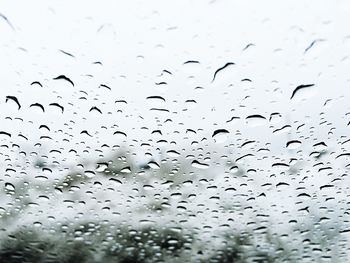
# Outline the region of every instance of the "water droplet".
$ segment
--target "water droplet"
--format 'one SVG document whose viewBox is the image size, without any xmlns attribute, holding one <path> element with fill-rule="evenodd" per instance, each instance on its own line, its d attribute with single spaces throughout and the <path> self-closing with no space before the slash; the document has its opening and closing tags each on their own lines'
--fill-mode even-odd
<svg viewBox="0 0 350 263">
<path fill-rule="evenodd" d="M 223 143 L 224 142 L 228 139 L 229 133 L 229 131 L 225 129 L 218 129 L 213 132 L 212 137 L 213 138 L 215 142 L 219 143 Z"/>
<path fill-rule="evenodd" d="M 191 165 L 196 168 L 201 169 L 208 169 L 209 167 L 209 165 L 204 163 L 202 163 L 196 160 L 195 160 L 193 161 L 192 161 Z"/>
<path fill-rule="evenodd" d="M 10 191 L 15 191 L 15 186 L 12 184 L 7 182 L 6 184 L 5 182 L 5 189 L 9 190 Z"/>
<path fill-rule="evenodd" d="M 292 141 L 288 141 L 286 145 L 287 148 L 290 149 L 296 149 L 300 147 L 301 146 L 301 142 L 298 140 L 290 140 Z"/>
<path fill-rule="evenodd" d="M 250 115 L 246 117 L 246 121 L 248 125 L 248 126 L 253 127 L 261 126 L 266 124 L 266 122 L 267 122 L 265 117 L 261 115 L 256 114 L 254 115 Z"/>
</svg>

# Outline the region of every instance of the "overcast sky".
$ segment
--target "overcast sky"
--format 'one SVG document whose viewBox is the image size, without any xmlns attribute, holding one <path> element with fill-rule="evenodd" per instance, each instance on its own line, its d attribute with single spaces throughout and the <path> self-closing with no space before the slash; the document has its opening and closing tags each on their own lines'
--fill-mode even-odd
<svg viewBox="0 0 350 263">
<path fill-rule="evenodd" d="M 161 129 L 165 140 L 183 143 L 187 128 L 198 132 L 191 135 L 195 141 L 211 135 L 215 129 L 227 129 L 233 142 L 253 138 L 261 141 L 262 145 L 272 142 L 271 149 L 284 148 L 286 140 L 312 136 L 311 141 L 323 140 L 329 137 L 330 129 L 335 135 L 334 142 L 347 132 L 348 113 L 350 33 L 348 29 L 350 17 L 350 1 L 216 1 L 1 1 L 0 6 L 0 62 L 1 75 L 0 100 L 1 129 L 12 134 L 12 142 L 20 141 L 19 132 L 29 139 L 29 145 L 34 145 L 42 133 L 38 128 L 43 123 L 51 128 L 50 134 L 57 143 L 70 136 L 69 148 L 89 139 L 88 146 L 99 148 L 103 143 L 114 144 L 118 141 L 112 136 L 115 131 L 122 131 L 128 135 L 128 143 L 132 140 L 144 141 L 153 138 L 151 132 L 156 129 Z M 272 132 L 288 124 L 292 127 L 288 134 L 278 137 Z M 298 85 L 314 84 L 314 86 L 304 89 L 291 99 L 293 92 Z M 260 114 L 267 120 L 247 121 L 246 116 Z M 21 110 L 11 99 L 5 104 L 5 96 L 16 96 L 21 105 Z M 74 81 L 74 86 L 64 80 L 52 80 L 59 75 L 64 75 Z M 233 64 L 220 71 L 213 82 L 215 71 L 229 62 Z M 296 128 L 305 123 L 305 133 L 300 134 Z M 5 117 L 21 117 L 24 121 L 5 120 Z M 280 113 L 280 117 L 268 122 L 272 113 Z M 45 108 L 45 113 L 37 106 L 29 106 L 38 102 Z M 57 103 L 64 107 L 64 113 L 57 107 L 48 104 Z M 164 99 L 147 99 L 150 96 L 160 96 Z M 233 117 L 239 117 L 238 121 L 226 122 Z M 94 106 L 101 110 L 101 114 L 96 110 L 88 111 Z M 318 127 L 310 136 L 309 128 Z M 42 86 L 30 84 L 37 80 Z M 125 100 L 127 104 L 114 102 L 119 100 Z M 83 129 L 91 135 L 80 134 Z M 192 60 L 199 63 L 184 63 Z M 328 123 L 322 126 L 323 119 Z"/>
</svg>

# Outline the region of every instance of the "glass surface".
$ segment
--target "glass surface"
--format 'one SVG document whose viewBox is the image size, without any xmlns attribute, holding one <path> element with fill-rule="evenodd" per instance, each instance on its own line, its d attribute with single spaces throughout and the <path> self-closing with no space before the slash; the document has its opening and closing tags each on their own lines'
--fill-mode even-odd
<svg viewBox="0 0 350 263">
<path fill-rule="evenodd" d="M 349 135 L 350 115 L 350 2 L 345 0 L 328 1 L 248 1 L 211 0 L 149 1 L 0 1 L 0 262 L 148 263 L 295 262 L 350 262 L 350 234 L 350 139 Z"/>
</svg>

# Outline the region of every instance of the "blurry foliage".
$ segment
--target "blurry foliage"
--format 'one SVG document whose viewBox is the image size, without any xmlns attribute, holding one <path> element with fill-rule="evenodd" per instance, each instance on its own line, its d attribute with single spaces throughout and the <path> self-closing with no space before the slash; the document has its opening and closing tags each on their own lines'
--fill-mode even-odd
<svg viewBox="0 0 350 263">
<path fill-rule="evenodd" d="M 16 263 L 33 262 L 71 263 L 80 262 L 94 262 L 91 258 L 91 250 L 80 241 L 73 241 L 75 242 L 60 238 L 62 234 L 55 235 L 55 234 L 49 236 L 44 232 L 33 229 L 29 229 L 24 227 L 2 240 L 0 252 L 0 262 Z"/>
<path fill-rule="evenodd" d="M 0 262 L 14 263 L 21 262 L 29 262 L 76 263 L 105 262 L 124 263 L 133 262 L 131 263 L 154 262 L 162 261 L 167 257 L 180 257 L 183 251 L 185 246 L 190 247 L 191 243 L 190 235 L 185 236 L 169 229 L 158 229 L 146 228 L 138 230 L 131 230 L 126 227 L 122 227 L 115 229 L 112 233 L 108 227 L 102 227 L 95 233 L 91 235 L 91 228 L 79 226 L 81 227 L 72 228 L 67 232 L 57 230 L 49 234 L 45 231 L 27 227 L 23 227 L 5 238 L 1 239 Z M 74 237 L 74 233 L 78 228 L 84 238 L 78 240 Z M 110 238 L 101 240 L 101 235 Z"/>
<path fill-rule="evenodd" d="M 73 262 L 89 263 L 93 262 L 116 263 L 190 262 L 231 263 L 256 262 L 260 263 L 279 262 L 294 262 L 299 257 L 301 252 L 288 246 L 279 235 L 269 233 L 273 230 L 268 228 L 262 232 L 255 232 L 250 229 L 230 233 L 230 229 L 221 237 L 222 241 L 220 246 L 211 246 L 211 241 L 204 241 L 197 238 L 198 232 L 189 234 L 182 231 L 175 231 L 170 227 L 159 226 L 155 225 L 147 228 L 133 229 L 129 226 L 123 225 L 101 225 L 94 221 L 92 228 L 90 223 L 81 223 L 77 226 L 71 222 L 56 222 L 57 225 L 47 229 L 24 226 L 19 227 L 10 233 L 4 229 L 0 241 L 0 262 L 12 263 L 33 262 L 50 262 L 54 263 Z M 96 177 L 87 177 L 81 168 L 73 167 L 60 179 L 54 181 L 54 188 L 64 193 L 69 191 L 71 187 L 81 185 L 91 181 L 115 178 L 123 182 L 139 185 L 140 189 L 144 184 L 163 183 L 169 183 L 169 190 L 164 194 L 170 196 L 173 190 L 180 191 L 184 181 L 197 179 L 205 174 L 191 172 L 190 162 L 181 156 L 177 158 L 177 162 L 172 162 L 164 157 L 158 162 L 160 169 L 152 169 L 146 164 L 137 164 L 128 150 L 122 149 L 111 158 L 97 161 L 86 165 L 96 167 L 100 164 L 105 165 L 106 169 L 96 172 Z M 28 192 L 30 190 L 25 180 L 19 180 L 14 185 L 14 190 L 5 189 L 6 197 L 11 199 L 14 205 L 1 214 L 1 221 L 9 223 L 20 222 L 21 212 L 28 208 L 28 205 L 34 202 Z M 323 229 L 319 224 L 317 228 L 312 225 L 299 224 L 307 234 L 304 240 L 308 239 L 317 243 L 318 247 L 324 249 L 337 239 L 340 227 Z M 144 212 L 162 213 L 166 210 L 162 204 L 161 200 L 148 195 L 148 205 L 143 207 Z M 47 192 L 47 185 L 53 182 L 30 184 L 38 191 Z M 38 161 L 34 166 L 38 169 L 45 168 L 46 163 Z M 237 176 L 244 176 L 244 169 L 240 167 Z M 227 163 L 228 167 L 235 164 L 231 162 Z M 229 209 L 223 205 L 219 209 Z M 294 229 L 298 229 L 299 225 L 295 225 Z M 66 226 L 63 230 L 58 226 Z M 199 242 L 209 242 L 204 244 Z"/>
</svg>

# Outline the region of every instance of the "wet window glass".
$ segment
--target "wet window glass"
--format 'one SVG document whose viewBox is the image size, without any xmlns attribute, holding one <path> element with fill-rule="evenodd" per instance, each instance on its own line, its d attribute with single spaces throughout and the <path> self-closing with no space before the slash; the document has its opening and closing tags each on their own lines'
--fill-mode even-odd
<svg viewBox="0 0 350 263">
<path fill-rule="evenodd" d="M 328 1 L 248 1 L 211 0 L 149 1 L 1 1 L 0 9 L 0 262 L 148 263 L 319 262 L 350 262 L 350 178 L 350 103 L 350 2 L 345 0 Z"/>
</svg>

